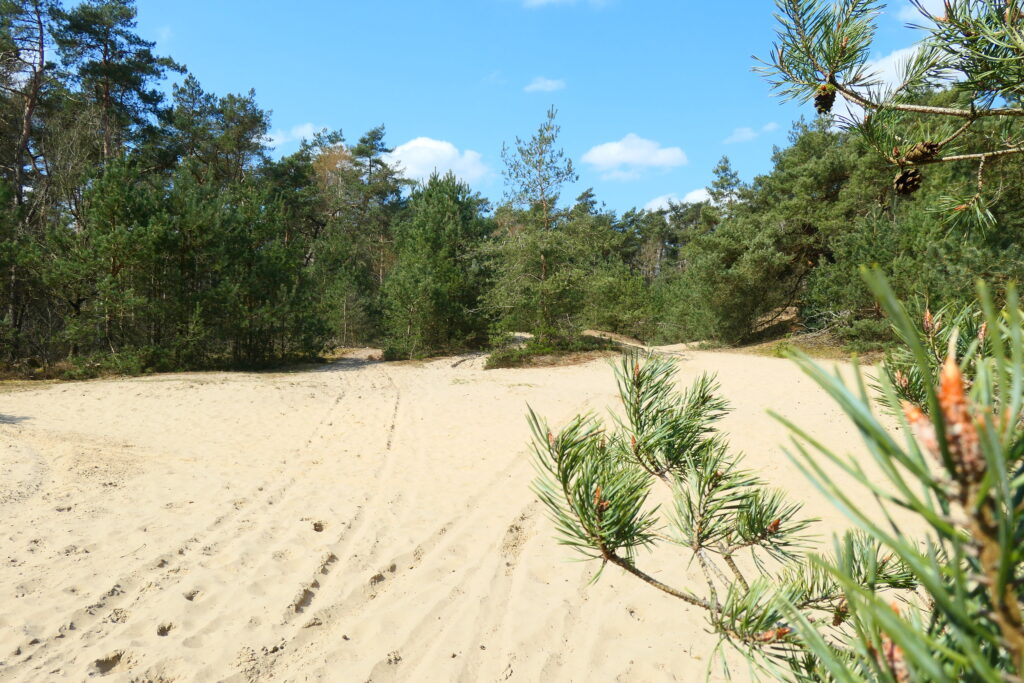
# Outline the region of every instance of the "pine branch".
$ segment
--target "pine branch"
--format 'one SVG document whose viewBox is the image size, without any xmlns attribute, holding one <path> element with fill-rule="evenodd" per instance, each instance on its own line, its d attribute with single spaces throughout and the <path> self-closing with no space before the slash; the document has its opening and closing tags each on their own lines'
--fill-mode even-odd
<svg viewBox="0 0 1024 683">
<path fill-rule="evenodd" d="M 750 586 L 734 560 L 732 554 L 728 553 L 723 553 L 723 559 L 733 574 L 739 584 L 743 589 L 748 590 Z"/>
<path fill-rule="evenodd" d="M 667 594 L 709 611 L 713 611 L 713 605 L 707 601 L 689 592 L 675 589 L 647 574 L 628 561 L 611 551 L 606 550 L 603 555 L 604 559 L 646 582 L 650 585 Z"/>
<path fill-rule="evenodd" d="M 928 34 L 906 66 L 899 83 L 891 88 L 882 88 L 878 76 L 870 73 L 869 53 L 882 3 L 847 0 L 832 4 L 823 0 L 777 0 L 779 29 L 772 55 L 757 68 L 784 97 L 805 102 L 813 99 L 820 114 L 830 114 L 836 94 L 869 112 L 861 122 L 836 117 L 845 128 L 858 130 L 883 158 L 902 169 L 893 186 L 900 194 L 914 193 L 922 181 L 914 166 L 945 163 L 979 163 L 1024 152 L 1024 144 L 1009 134 L 1001 141 L 973 139 L 974 149 L 939 155 L 939 151 L 973 130 L 982 129 L 984 121 L 1019 122 L 1024 113 L 1020 98 L 1024 91 L 1024 33 L 1021 29 L 1022 14 L 1014 4 L 998 0 L 948 0 L 943 18 L 930 15 L 920 3 L 918 8 L 931 25 L 917 27 Z M 950 222 L 985 225 L 995 223 L 979 189 L 975 199 L 941 202 Z M 900 148 L 930 121 L 962 121 L 939 142 L 919 141 L 914 154 Z M 942 87 L 963 94 L 964 106 L 934 105 L 919 100 Z"/>
<path fill-rule="evenodd" d="M 966 119 L 972 122 L 980 119 L 992 117 L 1017 117 L 1024 116 L 1024 108 L 1005 107 L 1001 108 L 987 108 L 977 109 L 973 107 L 968 109 L 914 104 L 895 101 L 875 101 L 862 96 L 847 85 L 840 83 L 835 83 L 836 90 L 853 103 L 865 108 L 873 110 L 892 110 L 904 112 Z"/>
</svg>

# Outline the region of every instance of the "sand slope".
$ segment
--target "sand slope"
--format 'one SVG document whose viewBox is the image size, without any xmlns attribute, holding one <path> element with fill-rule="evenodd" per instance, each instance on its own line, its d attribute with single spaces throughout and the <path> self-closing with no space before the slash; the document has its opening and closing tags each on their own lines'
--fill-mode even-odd
<svg viewBox="0 0 1024 683">
<path fill-rule="evenodd" d="M 578 563 L 552 539 L 552 528 L 527 488 L 534 474 L 527 449 L 526 403 L 557 424 L 584 410 L 604 411 L 614 399 L 614 382 L 606 361 L 555 369 L 483 371 L 481 358 L 384 365 L 352 357 L 316 371 L 275 374 L 187 374 L 55 385 L 0 395 L 0 600 L 0 679 L 24 681 L 82 680 L 93 675 L 121 681 L 277 680 L 300 681 L 694 680 L 703 674 L 714 642 L 698 610 L 671 600 L 611 567 L 597 584 L 588 584 L 596 565 Z M 681 381 L 715 370 L 735 409 L 723 427 L 753 466 L 824 517 L 823 531 L 839 527 L 841 518 L 813 492 L 780 452 L 786 431 L 764 413 L 774 406 L 838 447 L 856 444 L 856 435 L 832 404 L 788 361 L 731 354 L 684 352 Z M 687 571 L 683 558 L 651 567 L 670 583 L 685 584 Z"/>
</svg>

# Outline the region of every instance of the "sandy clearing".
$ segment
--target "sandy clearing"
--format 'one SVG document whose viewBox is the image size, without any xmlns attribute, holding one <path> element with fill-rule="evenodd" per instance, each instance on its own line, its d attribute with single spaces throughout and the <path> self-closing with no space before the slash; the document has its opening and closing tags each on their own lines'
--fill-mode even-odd
<svg viewBox="0 0 1024 683">
<path fill-rule="evenodd" d="M 314 371 L 274 374 L 184 374 L 50 386 L 0 395 L 0 591 L 0 679 L 24 681 L 82 680 L 93 675 L 121 681 L 283 680 L 302 681 L 696 680 L 702 676 L 716 638 L 708 634 L 700 613 L 611 568 L 597 584 L 588 584 L 595 565 L 577 563 L 553 540 L 551 526 L 527 489 L 533 473 L 527 447 L 526 403 L 557 425 L 584 410 L 603 412 L 614 403 L 614 383 L 607 361 L 557 368 L 482 371 L 481 357 L 386 365 L 352 357 Z M 839 449 L 858 444 L 856 433 L 826 397 L 788 361 L 768 358 L 681 350 L 680 381 L 685 384 L 704 371 L 715 371 L 735 410 L 723 424 L 734 446 L 747 454 L 747 465 L 809 505 L 824 532 L 843 527 L 842 519 L 802 478 L 781 452 L 786 431 L 764 412 L 774 407 Z M 685 566 L 663 561 L 651 569 L 674 584 L 685 582 Z"/>
</svg>

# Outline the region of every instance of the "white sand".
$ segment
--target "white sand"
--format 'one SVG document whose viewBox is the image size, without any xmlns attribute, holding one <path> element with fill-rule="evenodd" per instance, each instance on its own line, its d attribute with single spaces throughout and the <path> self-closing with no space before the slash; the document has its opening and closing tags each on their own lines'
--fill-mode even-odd
<svg viewBox="0 0 1024 683">
<path fill-rule="evenodd" d="M 122 380 L 55 384 L 0 395 L 0 680 L 79 681 L 94 675 L 125 681 L 283 680 L 288 681 L 700 680 L 715 642 L 698 611 L 610 567 L 597 584 L 588 583 L 597 565 L 579 562 L 553 539 L 553 528 L 527 488 L 534 475 L 528 449 L 527 402 L 556 425 L 585 410 L 606 411 L 616 393 L 607 361 L 549 369 L 483 371 L 480 357 L 394 365 L 347 359 L 321 370 L 270 374 L 181 374 Z M 837 448 L 860 448 L 855 432 L 831 402 L 788 361 L 734 354 L 686 351 L 681 363 L 681 384 L 705 370 L 716 371 L 735 412 L 723 424 L 734 446 L 747 454 L 746 464 L 809 505 L 808 515 L 822 516 L 823 535 L 844 525 L 839 514 L 816 494 L 781 452 L 787 432 L 764 412 L 773 406 Z M 669 561 L 642 556 L 640 563 L 671 584 L 687 584 L 686 556 L 665 548 Z"/>
</svg>

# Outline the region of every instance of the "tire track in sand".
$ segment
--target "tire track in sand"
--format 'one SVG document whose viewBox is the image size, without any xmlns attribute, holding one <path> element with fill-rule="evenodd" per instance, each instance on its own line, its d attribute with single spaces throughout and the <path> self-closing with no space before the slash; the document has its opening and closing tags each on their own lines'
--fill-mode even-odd
<svg viewBox="0 0 1024 683">
<path fill-rule="evenodd" d="M 148 556 L 105 584 L 111 587 L 69 611 L 61 621 L 68 626 L 52 636 L 40 639 L 19 649 L 21 660 L 12 662 L 5 670 L 20 678 L 30 668 L 40 673 L 74 659 L 69 651 L 100 641 L 122 639 L 116 634 L 130 629 L 130 614 L 146 601 L 171 592 L 190 602 L 200 603 L 205 597 L 200 590 L 182 585 L 190 582 L 198 564 L 207 563 L 232 545 L 244 545 L 249 541 L 247 531 L 261 531 L 255 528 L 247 529 L 247 514 L 280 503 L 297 483 L 298 478 L 281 476 L 289 469 L 303 460 L 303 453 L 321 433 L 346 394 L 342 387 L 314 427 L 304 445 L 297 448 L 292 456 L 276 464 L 268 477 L 241 496 L 228 501 L 225 509 L 198 533 L 192 533 Z M 120 651 L 123 660 L 127 651 Z"/>
</svg>

